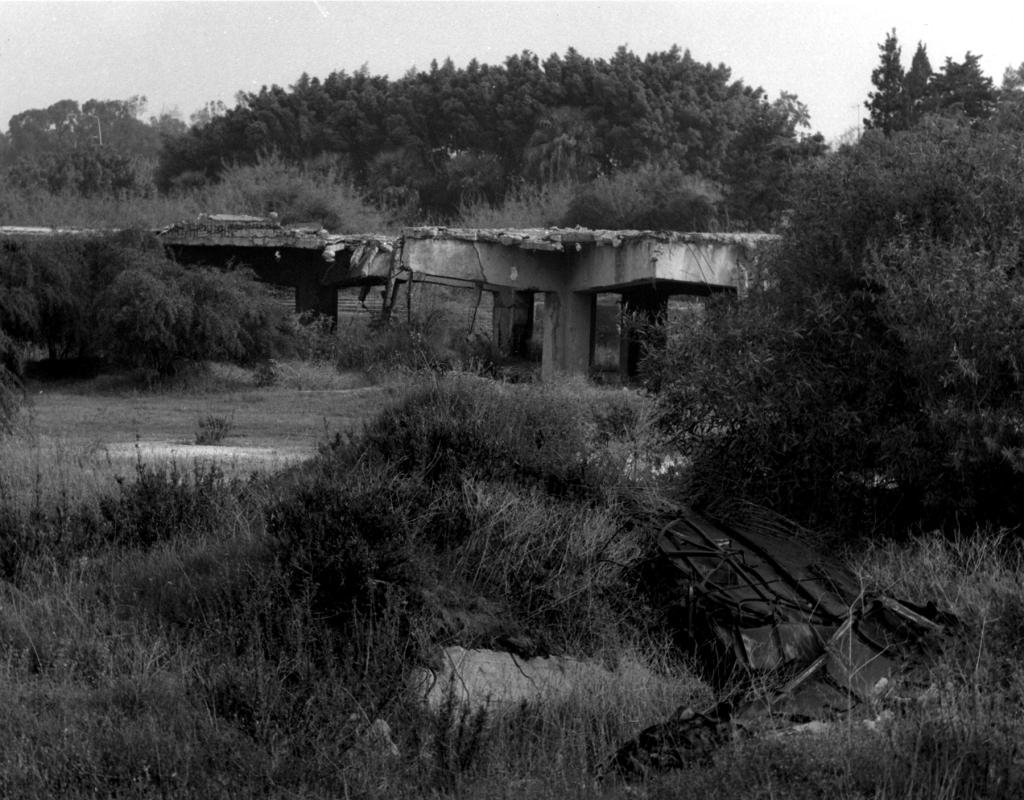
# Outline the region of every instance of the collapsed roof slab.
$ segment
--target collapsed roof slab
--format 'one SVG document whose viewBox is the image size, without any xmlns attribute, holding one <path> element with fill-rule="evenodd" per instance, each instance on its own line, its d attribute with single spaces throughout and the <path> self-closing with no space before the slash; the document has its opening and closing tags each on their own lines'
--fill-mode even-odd
<svg viewBox="0 0 1024 800">
<path fill-rule="evenodd" d="M 624 241 L 617 247 L 598 247 L 586 248 L 569 256 L 569 288 L 575 291 L 613 292 L 642 285 L 663 285 L 666 290 L 673 284 L 676 292 L 703 295 L 724 290 L 735 290 L 743 283 L 745 263 L 749 260 L 750 245 L 740 242 L 707 240 L 701 241 L 638 236 Z"/>
<path fill-rule="evenodd" d="M 450 238 L 405 238 L 403 245 L 401 270 L 408 273 L 414 280 L 431 279 L 450 284 L 460 282 L 493 291 L 508 289 L 524 291 L 558 291 L 566 288 L 568 277 L 564 256 L 560 253 L 527 250 L 505 246 L 499 243 Z"/>
<path fill-rule="evenodd" d="M 714 291 L 739 288 L 744 280 L 745 268 L 757 246 L 776 237 L 760 234 L 722 234 L 574 229 L 491 229 L 413 228 L 403 230 L 403 254 L 401 268 L 413 274 L 472 283 L 492 290 L 501 288 L 538 291 L 612 292 L 642 285 L 665 282 L 673 285 L 678 293 L 707 294 Z"/>
</svg>

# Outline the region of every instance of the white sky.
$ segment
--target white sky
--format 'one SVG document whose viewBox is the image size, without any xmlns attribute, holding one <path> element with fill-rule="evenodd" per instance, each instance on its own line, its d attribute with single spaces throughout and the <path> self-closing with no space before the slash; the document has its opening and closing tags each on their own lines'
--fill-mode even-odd
<svg viewBox="0 0 1024 800">
<path fill-rule="evenodd" d="M 475 58 L 484 63 L 500 63 L 508 55 L 528 49 L 542 57 L 574 47 L 587 56 L 609 58 L 620 44 L 641 55 L 678 44 L 700 61 L 731 66 L 734 78 L 764 88 L 773 99 L 782 90 L 794 92 L 811 108 L 812 126 L 831 140 L 856 125 L 862 117 L 879 44 L 894 26 L 903 47 L 903 66 L 908 66 L 918 39 L 924 41 L 935 70 L 950 56 L 959 61 L 968 50 L 981 56 L 982 68 L 999 84 L 1006 67 L 1024 62 L 1024 6 L 1014 2 L 840 2 L 828 0 L 741 2 L 506 2 L 484 3 L 444 2 L 12 2 L 0 0 L 0 128 L 6 130 L 11 116 L 29 108 L 43 108 L 59 100 L 120 99 L 139 93 L 149 98 L 148 114 L 177 109 L 185 119 L 208 100 L 222 100 L 231 105 L 238 90 L 257 90 L 264 84 L 292 85 L 303 71 L 321 78 L 341 68 L 351 73 L 365 63 L 372 73 L 399 77 L 411 67 L 423 68 L 450 56 L 458 67 Z"/>
</svg>

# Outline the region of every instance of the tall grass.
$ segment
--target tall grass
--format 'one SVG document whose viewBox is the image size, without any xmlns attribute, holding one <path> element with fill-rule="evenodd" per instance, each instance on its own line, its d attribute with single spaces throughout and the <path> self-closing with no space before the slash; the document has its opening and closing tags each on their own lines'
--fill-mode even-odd
<svg viewBox="0 0 1024 800">
<path fill-rule="evenodd" d="M 509 192 L 500 205 L 492 205 L 483 200 L 463 204 L 459 211 L 458 224 L 464 227 L 477 228 L 547 228 L 562 225 L 572 201 L 579 189 L 579 185 L 573 182 L 562 182 L 540 186 L 529 184 Z"/>
<path fill-rule="evenodd" d="M 219 182 L 199 191 L 199 195 L 211 213 L 227 213 L 266 216 L 272 212 L 277 213 L 282 223 L 312 223 L 338 233 L 385 233 L 394 231 L 395 224 L 366 200 L 353 184 L 330 163 L 300 167 L 291 165 L 276 156 L 265 156 L 252 166 L 233 166 L 225 171 Z"/>
<path fill-rule="evenodd" d="M 311 464 L 278 479 L 230 480 L 213 472 L 142 467 L 115 488 L 50 493 L 61 510 L 36 514 L 32 504 L 5 503 L 5 512 L 22 534 L 42 536 L 41 546 L 20 555 L 0 590 L 0 676 L 6 707 L 0 789 L 17 796 L 382 796 L 477 793 L 505 781 L 584 796 L 593 789 L 592 771 L 617 740 L 705 690 L 638 625 L 628 569 L 645 547 L 617 529 L 615 504 L 549 492 L 544 473 L 559 470 L 564 438 L 557 426 L 571 424 L 576 445 L 599 449 L 626 430 L 598 413 L 598 394 L 580 386 L 495 388 L 468 376 L 429 380 L 409 402 L 406 415 L 413 417 L 424 390 L 438 395 L 418 411 L 425 418 L 465 408 L 457 424 L 498 430 L 524 402 L 536 417 L 547 403 L 564 405 L 543 436 L 518 445 L 517 456 L 533 464 L 516 484 L 489 477 L 483 467 L 509 439 L 452 439 L 450 446 L 469 448 L 469 458 L 450 457 L 459 470 L 428 479 L 416 460 L 387 465 L 381 446 L 401 417 L 392 417 L 346 444 L 339 440 Z M 496 636 L 530 631 L 547 646 L 589 653 L 619 668 L 620 679 L 586 686 L 554 707 L 518 710 L 456 736 L 417 707 L 405 691 L 405 671 L 447 643 L 489 646 Z M 396 758 L 374 748 L 364 733 L 376 717 L 388 719 L 401 754 Z M 568 408 L 591 420 L 577 424 Z M 475 614 L 487 624 L 462 624 Z"/>
<path fill-rule="evenodd" d="M 282 223 L 309 223 L 325 227 L 334 232 L 365 233 L 386 233 L 395 231 L 395 224 L 362 196 L 350 182 L 330 164 L 314 164 L 303 167 L 289 165 L 276 156 L 269 156 L 250 166 L 234 166 L 225 170 L 219 182 L 161 195 L 151 187 L 142 191 L 114 196 L 85 197 L 72 193 L 54 194 L 41 189 L 28 190 L 9 185 L 0 187 L 0 225 L 106 228 L 158 228 L 181 220 L 194 220 L 201 213 L 249 214 L 263 216 L 276 211 Z"/>
<path fill-rule="evenodd" d="M 193 220 L 201 213 L 208 211 L 206 199 L 200 192 L 169 195 L 150 194 L 84 198 L 76 194 L 54 194 L 41 190 L 22 190 L 7 184 L 0 191 L 0 225 L 93 228 L 99 229 L 157 228 L 182 220 Z"/>
<path fill-rule="evenodd" d="M 91 485 L 70 452 L 51 451 L 35 473 L 48 501 L 16 500 L 17 466 L 0 473 L 0 536 L 14 533 L 38 545 L 15 553 L 0 585 L 0 794 L 22 797 L 575 797 L 676 797 L 1015 797 L 1022 787 L 1019 747 L 1024 737 L 1019 632 L 1024 606 L 1024 571 L 1015 539 L 1007 533 L 950 540 L 935 536 L 875 547 L 855 562 L 863 583 L 920 603 L 932 599 L 957 613 L 962 624 L 921 687 L 904 687 L 910 699 L 882 698 L 877 709 L 892 712 L 884 733 L 870 732 L 854 720 L 837 723 L 824 735 L 742 740 L 720 751 L 711 764 L 652 779 L 637 789 L 595 775 L 619 743 L 681 706 L 711 703 L 710 690 L 692 677 L 639 590 L 636 567 L 652 550 L 651 534 L 627 525 L 626 509 L 659 490 L 656 478 L 629 475 L 659 443 L 646 398 L 578 383 L 511 386 L 458 374 L 421 378 L 396 405 L 360 431 L 326 444 L 316 460 L 277 476 L 235 480 L 206 469 L 141 468 L 116 485 Z M 429 665 L 443 644 L 484 647 L 526 637 L 539 649 L 585 656 L 608 668 L 558 701 L 474 717 L 454 706 L 434 718 L 412 699 L 404 679 L 411 665 Z M 377 719 L 386 720 L 399 755 L 373 743 Z"/>
</svg>

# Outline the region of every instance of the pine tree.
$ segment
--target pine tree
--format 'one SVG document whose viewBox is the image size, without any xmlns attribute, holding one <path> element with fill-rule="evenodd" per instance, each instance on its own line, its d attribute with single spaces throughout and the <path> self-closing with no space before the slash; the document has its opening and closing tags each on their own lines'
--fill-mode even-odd
<svg viewBox="0 0 1024 800">
<path fill-rule="evenodd" d="M 934 77 L 930 94 L 937 110 L 959 112 L 971 119 L 984 119 L 990 117 L 996 109 L 999 93 L 990 77 L 983 74 L 979 63 L 980 57 L 968 51 L 962 63 L 955 62 L 951 58 L 947 58 L 941 72 Z"/>
<path fill-rule="evenodd" d="M 925 46 L 919 42 L 911 63 L 911 67 L 904 77 L 903 85 L 904 107 L 904 122 L 900 127 L 904 129 L 913 127 L 925 113 L 933 75 L 932 69 Z"/>
<path fill-rule="evenodd" d="M 903 87 L 905 74 L 901 62 L 901 53 L 895 28 L 886 37 L 885 41 L 879 48 L 881 56 L 879 65 L 872 71 L 871 80 L 877 91 L 869 93 L 869 99 L 865 104 L 870 116 L 864 122 L 866 128 L 880 130 L 887 135 L 903 123 L 904 110 Z"/>
<path fill-rule="evenodd" d="M 1020 131 L 1024 129 L 1024 63 L 1017 67 L 1007 67 L 1004 73 L 999 95 L 998 107 L 994 116 L 996 125 L 999 129 Z"/>
</svg>

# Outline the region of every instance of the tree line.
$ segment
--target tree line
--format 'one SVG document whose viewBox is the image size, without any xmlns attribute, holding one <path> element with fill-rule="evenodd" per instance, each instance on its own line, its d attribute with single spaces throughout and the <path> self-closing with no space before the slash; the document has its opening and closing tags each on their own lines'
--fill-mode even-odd
<svg viewBox="0 0 1024 800">
<path fill-rule="evenodd" d="M 146 97 L 134 96 L 125 100 L 90 100 L 81 104 L 73 100 L 62 100 L 44 109 L 30 109 L 12 116 L 7 135 L 0 135 L 0 165 L 5 181 L 23 189 L 42 188 L 53 193 L 71 192 L 88 198 L 116 193 L 145 191 L 147 179 L 165 141 L 188 131 L 186 124 L 171 113 L 163 113 L 144 122 L 141 118 L 146 109 Z"/>
<path fill-rule="evenodd" d="M 933 70 L 925 44 L 919 41 L 908 68 L 903 67 L 902 50 L 894 28 L 879 47 L 881 59 L 870 77 L 874 88 L 865 104 L 870 115 L 863 122 L 867 129 L 879 130 L 886 134 L 910 129 L 921 122 L 927 115 L 942 114 L 960 115 L 975 122 L 990 120 L 1002 127 L 1020 127 L 1022 110 L 1024 106 L 1024 62 L 1017 68 L 1009 67 L 1005 70 L 1001 87 L 996 87 L 992 78 L 982 73 L 979 56 L 968 51 L 960 63 L 949 57 L 938 71 Z"/>
<path fill-rule="evenodd" d="M 523 187 L 570 183 L 585 187 L 597 180 L 656 168 L 674 171 L 704 184 L 720 219 L 734 227 L 772 227 L 781 214 L 786 185 L 796 165 L 826 149 L 821 135 L 809 133 L 809 110 L 791 93 L 770 101 L 762 90 L 732 79 L 728 66 L 701 64 L 676 47 L 641 57 L 622 47 L 609 59 L 584 57 L 574 50 L 542 60 L 528 51 L 509 57 L 499 66 L 472 62 L 460 69 L 449 60 L 394 80 L 362 71 L 333 73 L 322 79 L 302 74 L 292 87 L 272 86 L 237 95 L 235 107 L 212 104 L 193 116 L 190 127 L 169 115 L 140 121 L 144 100 L 65 102 L 15 115 L 0 143 L 0 165 L 17 184 L 90 194 L 142 191 L 179 192 L 216 183 L 230 167 L 252 165 L 270 156 L 323 171 L 328 166 L 354 184 L 377 207 L 400 212 L 406 221 L 452 221 L 467 203 L 498 204 Z"/>
</svg>

